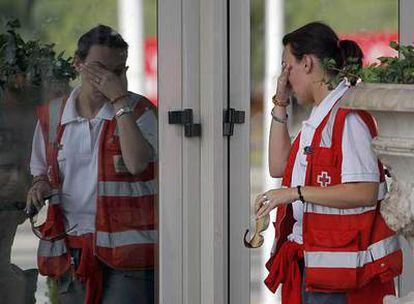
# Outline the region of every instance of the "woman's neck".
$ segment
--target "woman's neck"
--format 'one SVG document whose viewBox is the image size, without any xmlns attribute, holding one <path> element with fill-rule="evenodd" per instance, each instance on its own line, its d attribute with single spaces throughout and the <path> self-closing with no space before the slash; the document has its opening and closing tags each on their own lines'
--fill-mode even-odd
<svg viewBox="0 0 414 304">
<path fill-rule="evenodd" d="M 99 100 L 93 99 L 91 95 L 86 94 L 81 90 L 76 101 L 76 107 L 78 112 L 81 117 L 84 117 L 88 119 L 91 119 L 95 117 L 104 104 L 104 102 Z"/>
<path fill-rule="evenodd" d="M 330 92 L 327 85 L 325 83 L 319 82 L 317 83 L 315 83 L 315 85 L 312 90 L 312 93 L 314 101 L 314 106 L 318 106 Z"/>
</svg>

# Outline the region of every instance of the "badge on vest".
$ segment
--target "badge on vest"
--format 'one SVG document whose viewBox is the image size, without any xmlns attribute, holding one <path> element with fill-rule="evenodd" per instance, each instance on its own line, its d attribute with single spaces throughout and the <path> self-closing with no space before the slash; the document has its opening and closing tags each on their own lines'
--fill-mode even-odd
<svg viewBox="0 0 414 304">
<path fill-rule="evenodd" d="M 328 173 L 329 172 L 323 171 L 317 177 L 317 183 L 322 187 L 327 187 L 330 183 L 331 185 L 331 180 L 332 180 Z"/>
<path fill-rule="evenodd" d="M 117 173 L 129 173 L 129 172 L 123 160 L 122 155 L 114 155 L 113 157 L 113 161 L 116 174 Z"/>
<path fill-rule="evenodd" d="M 63 144 L 62 144 L 58 142 L 54 142 L 53 145 L 54 148 L 58 150 L 62 150 L 63 148 Z"/>
<path fill-rule="evenodd" d="M 312 148 L 311 146 L 308 146 L 304 147 L 304 153 L 305 155 L 309 155 L 312 154 L 313 150 L 312 152 Z"/>
</svg>

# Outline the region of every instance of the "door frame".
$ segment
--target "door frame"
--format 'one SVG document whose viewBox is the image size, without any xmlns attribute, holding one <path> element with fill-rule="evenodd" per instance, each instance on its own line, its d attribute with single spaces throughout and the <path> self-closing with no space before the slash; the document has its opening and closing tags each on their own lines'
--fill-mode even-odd
<svg viewBox="0 0 414 304">
<path fill-rule="evenodd" d="M 227 2 L 219 0 L 158 0 L 158 53 L 159 139 L 159 249 L 157 267 L 158 271 L 159 303 L 178 304 L 184 303 L 219 304 L 228 303 L 228 191 L 227 185 L 228 163 L 227 139 L 223 135 L 223 109 L 227 107 L 228 99 L 227 26 Z M 185 138 L 182 126 L 173 126 L 168 124 L 168 111 L 193 108 L 195 122 L 200 122 L 202 127 L 201 137 Z"/>
<path fill-rule="evenodd" d="M 250 79 L 250 0 L 228 0 L 229 6 L 228 18 L 229 66 L 229 89 L 229 108 L 245 111 L 245 124 L 236 125 L 233 136 L 229 137 L 229 209 L 228 223 L 229 239 L 229 286 L 229 304 L 249 304 L 251 287 L 250 249 L 244 247 L 243 238 L 245 230 L 249 228 L 251 214 L 250 189 L 250 96 L 251 92 Z"/>
</svg>

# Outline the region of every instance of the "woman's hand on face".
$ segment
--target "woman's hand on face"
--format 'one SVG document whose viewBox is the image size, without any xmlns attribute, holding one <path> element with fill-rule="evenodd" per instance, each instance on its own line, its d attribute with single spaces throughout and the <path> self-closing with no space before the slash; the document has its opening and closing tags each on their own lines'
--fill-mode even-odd
<svg viewBox="0 0 414 304">
<path fill-rule="evenodd" d="M 292 67 L 288 64 L 287 64 L 283 66 L 282 74 L 278 77 L 277 86 L 275 97 L 273 100 L 273 102 L 277 101 L 283 103 L 288 103 L 289 97 L 291 92 L 290 91 L 289 77 L 290 71 Z"/>
<path fill-rule="evenodd" d="M 120 76 L 104 68 L 97 63 L 94 62 L 86 64 L 82 64 L 81 68 L 87 81 L 97 89 L 110 100 L 113 100 L 127 93 L 127 88 L 126 69 Z"/>
<path fill-rule="evenodd" d="M 257 220 L 269 214 L 272 210 L 278 206 L 283 204 L 287 204 L 293 202 L 296 198 L 296 193 L 294 188 L 283 188 L 277 189 L 270 190 L 258 195 L 255 200 L 254 209 Z"/>
</svg>

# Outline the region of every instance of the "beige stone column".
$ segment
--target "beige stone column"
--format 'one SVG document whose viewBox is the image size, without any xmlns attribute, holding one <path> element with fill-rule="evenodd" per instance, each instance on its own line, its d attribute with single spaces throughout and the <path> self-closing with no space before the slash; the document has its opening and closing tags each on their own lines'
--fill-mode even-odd
<svg viewBox="0 0 414 304">
<path fill-rule="evenodd" d="M 367 84 L 361 83 L 356 87 L 349 90 L 343 99 L 345 106 L 357 109 L 367 110 L 374 115 L 377 121 L 379 130 L 379 136 L 373 140 L 373 149 L 378 157 L 387 168 L 392 178 L 386 178 L 389 186 L 389 191 L 381 206 L 381 213 L 390 227 L 403 237 L 402 241 L 404 257 L 403 274 L 398 281 L 399 291 L 403 297 L 414 290 L 414 165 L 414 85 L 384 84 Z M 409 246 L 404 240 L 408 241 Z"/>
</svg>

